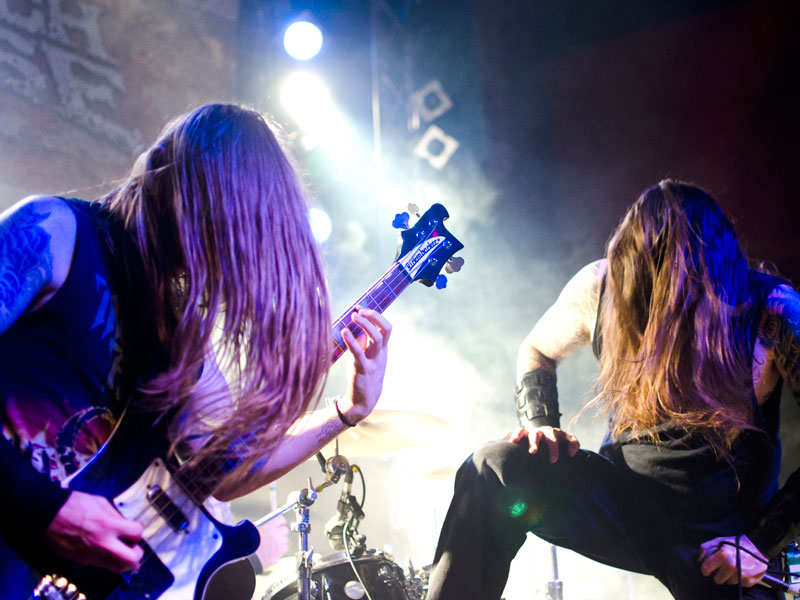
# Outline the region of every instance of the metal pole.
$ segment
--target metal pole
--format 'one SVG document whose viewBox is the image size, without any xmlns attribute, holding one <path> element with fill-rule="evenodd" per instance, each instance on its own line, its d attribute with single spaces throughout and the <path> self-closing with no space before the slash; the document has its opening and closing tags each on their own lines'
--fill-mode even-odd
<svg viewBox="0 0 800 600">
<path fill-rule="evenodd" d="M 296 508 L 297 520 L 292 525 L 292 530 L 299 533 L 299 551 L 297 555 L 297 561 L 298 577 L 297 584 L 298 600 L 312 600 L 311 583 L 313 549 L 309 551 L 308 542 L 308 535 L 310 528 L 309 508 L 317 498 L 317 493 L 309 481 L 309 488 L 300 490 L 297 501 L 293 504 Z"/>
<path fill-rule="evenodd" d="M 382 175 L 381 117 L 380 94 L 380 76 L 378 46 L 379 8 L 377 0 L 371 0 L 370 5 L 370 51 L 372 118 L 373 132 L 373 160 L 376 173 L 379 179 Z"/>
<path fill-rule="evenodd" d="M 563 584 L 559 579 L 557 557 L 557 546 L 551 543 L 551 551 L 553 575 L 553 580 L 547 583 L 546 596 L 547 600 L 563 600 Z"/>
</svg>

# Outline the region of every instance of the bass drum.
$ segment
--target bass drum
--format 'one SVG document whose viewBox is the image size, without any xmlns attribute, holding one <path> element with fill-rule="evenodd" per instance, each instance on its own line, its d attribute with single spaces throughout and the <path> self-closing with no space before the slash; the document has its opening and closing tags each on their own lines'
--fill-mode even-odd
<svg viewBox="0 0 800 600">
<path fill-rule="evenodd" d="M 406 589 L 406 579 L 403 571 L 390 556 L 378 551 L 369 550 L 363 555 L 354 559 L 352 566 L 343 552 L 325 557 L 315 564 L 312 570 L 312 589 L 320 590 L 315 597 L 328 600 L 367 600 L 367 591 L 372 600 L 416 600 L 416 596 L 409 596 Z M 296 576 L 271 585 L 267 590 L 262 600 L 298 600 Z M 354 573 L 353 565 L 361 578 L 362 585 Z"/>
</svg>

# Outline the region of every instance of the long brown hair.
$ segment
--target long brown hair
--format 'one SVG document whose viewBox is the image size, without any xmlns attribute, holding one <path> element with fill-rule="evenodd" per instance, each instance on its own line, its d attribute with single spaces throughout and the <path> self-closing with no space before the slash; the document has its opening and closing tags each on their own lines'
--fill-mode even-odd
<svg viewBox="0 0 800 600">
<path fill-rule="evenodd" d="M 175 447 L 197 436 L 210 441 L 194 455 L 196 461 L 226 452 L 246 433 L 257 431 L 257 438 L 247 438 L 246 457 L 255 460 L 269 452 L 286 429 L 319 396 L 329 364 L 331 343 L 329 300 L 318 246 L 308 225 L 306 193 L 266 118 L 257 112 L 235 105 L 214 104 L 198 108 L 166 125 L 157 142 L 140 156 L 124 184 L 102 200 L 111 212 L 122 221 L 140 255 L 152 302 L 152 319 L 156 340 L 167 358 L 165 368 L 153 378 L 140 383 L 140 407 L 180 415 L 172 431 Z M 212 345 L 230 391 L 230 401 L 197 383 L 200 372 L 209 367 L 207 352 Z M 188 408 L 189 396 L 200 400 Z"/>
<path fill-rule="evenodd" d="M 734 441 L 743 430 L 752 429 L 752 344 L 750 326 L 752 305 L 748 292 L 748 265 L 742 254 L 733 227 L 713 198 L 696 186 L 667 180 L 646 190 L 630 208 L 607 245 L 608 270 L 600 314 L 603 339 L 599 399 L 611 416 L 612 436 L 625 433 L 658 441 L 657 427 L 666 424 L 705 439 L 720 456 L 728 456 Z"/>
</svg>

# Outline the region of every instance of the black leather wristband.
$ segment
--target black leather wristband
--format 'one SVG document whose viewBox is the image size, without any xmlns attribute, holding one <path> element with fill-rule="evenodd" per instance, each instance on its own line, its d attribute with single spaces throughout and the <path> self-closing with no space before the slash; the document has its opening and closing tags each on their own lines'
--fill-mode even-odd
<svg viewBox="0 0 800 600">
<path fill-rule="evenodd" d="M 555 373 L 540 368 L 529 371 L 525 374 L 515 391 L 516 406 L 518 418 L 521 425 L 545 426 L 560 427 L 560 415 L 558 403 L 557 382 Z"/>
</svg>

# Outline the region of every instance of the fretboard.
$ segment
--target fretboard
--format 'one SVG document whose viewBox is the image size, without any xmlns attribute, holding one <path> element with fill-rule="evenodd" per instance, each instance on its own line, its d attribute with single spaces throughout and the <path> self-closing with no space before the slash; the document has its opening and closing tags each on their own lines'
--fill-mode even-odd
<svg viewBox="0 0 800 600">
<path fill-rule="evenodd" d="M 362 329 L 351 320 L 351 314 L 358 308 L 369 308 L 381 313 L 408 287 L 412 280 L 402 266 L 398 262 L 394 264 L 355 302 L 343 312 L 339 318 L 335 320 L 332 328 L 333 342 L 333 363 L 345 353 L 347 349 L 342 337 L 341 331 L 346 327 L 358 338 L 363 334 Z"/>
</svg>

